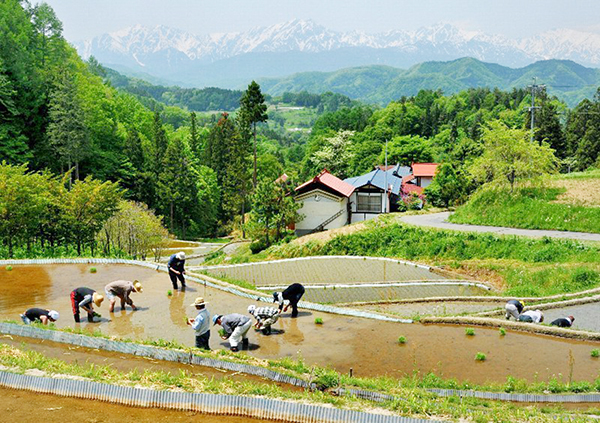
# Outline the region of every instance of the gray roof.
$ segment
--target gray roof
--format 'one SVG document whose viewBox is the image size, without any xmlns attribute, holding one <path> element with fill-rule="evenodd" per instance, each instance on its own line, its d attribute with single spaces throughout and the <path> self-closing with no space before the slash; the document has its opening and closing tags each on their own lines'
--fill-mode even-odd
<svg viewBox="0 0 600 423">
<path fill-rule="evenodd" d="M 402 185 L 402 178 L 411 174 L 412 172 L 410 167 L 397 165 L 386 171 L 384 171 L 378 168 L 366 174 L 359 176 L 345 179 L 344 181 L 358 189 L 359 188 L 367 185 L 371 185 L 385 191 L 385 184 L 386 172 L 387 174 L 387 182 L 388 186 L 391 186 L 391 194 L 399 195 Z"/>
</svg>

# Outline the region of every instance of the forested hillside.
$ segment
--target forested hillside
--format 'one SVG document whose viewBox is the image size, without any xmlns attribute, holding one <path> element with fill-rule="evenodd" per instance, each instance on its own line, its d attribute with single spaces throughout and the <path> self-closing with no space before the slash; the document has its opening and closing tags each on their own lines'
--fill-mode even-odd
<svg viewBox="0 0 600 423">
<path fill-rule="evenodd" d="M 387 146 L 388 163 L 442 162 L 439 181 L 428 192 L 429 200 L 442 206 L 463 201 L 477 186 L 504 175 L 495 167 L 494 148 L 506 144 L 526 157 L 543 157 L 546 163 L 510 171 L 508 181 L 535 175 L 537 170 L 582 170 L 598 164 L 600 149 L 600 92 L 572 109 L 541 87 L 536 94 L 534 143 L 529 142 L 531 91 L 470 88 L 450 95 L 441 89 L 417 91 L 414 96 L 397 95 L 377 78 L 350 79 L 363 97 L 387 90 L 392 101 L 384 107 L 362 104 L 338 93 L 281 92 L 280 97 L 266 97 L 257 83 L 249 81 L 245 91 L 164 87 L 122 77 L 93 61 L 83 62 L 63 38 L 61 22 L 47 4 L 31 7 L 17 0 L 0 2 L 0 217 L 0 234 L 4 246 L 17 247 L 64 243 L 76 245 L 78 250 L 97 251 L 97 246 L 111 244 L 98 236 L 106 221 L 119 212 L 153 210 L 173 234 L 188 238 L 229 234 L 234 229 L 243 235 L 269 243 L 286 237 L 285 226 L 297 218 L 295 205 L 288 194 L 294 186 L 326 168 L 340 178 L 359 175 L 384 162 Z M 78 241 L 73 220 L 64 220 L 49 239 L 46 216 L 59 213 L 77 220 L 79 207 L 86 207 L 84 194 L 105 182 L 113 200 L 100 208 L 108 212 L 87 223 L 93 228 Z M 446 77 L 461 82 L 467 78 L 484 83 L 474 67 L 469 77 L 464 62 L 456 62 Z M 38 195 L 45 198 L 36 210 L 29 201 Z M 289 176 L 287 184 L 272 184 L 284 172 Z M 377 68 L 383 76 L 392 72 L 390 68 Z M 136 209 L 124 200 L 136 201 Z M 526 79 L 536 72 L 521 74 Z M 53 191 L 46 199 L 41 193 Z"/>
<path fill-rule="evenodd" d="M 532 83 L 533 76 L 537 78 L 538 83 L 546 84 L 549 93 L 558 97 L 572 107 L 585 98 L 592 98 L 600 82 L 600 70 L 596 69 L 586 68 L 572 61 L 558 60 L 541 61 L 519 69 L 514 69 L 495 64 L 482 62 L 472 58 L 465 58 L 447 62 L 426 62 L 415 65 L 406 70 L 385 66 L 368 66 L 344 69 L 333 72 L 313 72 L 299 73 L 283 78 L 261 79 L 260 82 L 267 93 L 276 96 L 286 92 L 297 92 L 305 90 L 312 93 L 331 91 L 343 94 L 355 99 L 370 103 L 384 105 L 403 96 L 412 96 L 424 89 L 442 90 L 446 94 L 454 94 L 466 89 L 484 87 L 505 90 L 524 88 Z"/>
</svg>

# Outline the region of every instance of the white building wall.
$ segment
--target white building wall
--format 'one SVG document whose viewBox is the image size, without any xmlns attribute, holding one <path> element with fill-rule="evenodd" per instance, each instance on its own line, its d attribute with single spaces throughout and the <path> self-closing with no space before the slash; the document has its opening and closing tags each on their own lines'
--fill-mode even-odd
<svg viewBox="0 0 600 423">
<path fill-rule="evenodd" d="M 427 176 L 422 176 L 424 177 L 420 177 L 420 186 L 424 188 L 431 184 L 433 179 L 433 177 Z"/>
<path fill-rule="evenodd" d="M 299 197 L 296 201 L 302 204 L 298 212 L 305 217 L 295 225 L 296 231 L 299 235 L 306 234 L 337 213 L 342 210 L 342 214 L 324 228 L 327 229 L 332 229 L 344 226 L 347 222 L 347 198 L 340 198 L 339 200 L 335 197 L 326 193 L 316 191 L 309 194 L 305 194 Z"/>
</svg>

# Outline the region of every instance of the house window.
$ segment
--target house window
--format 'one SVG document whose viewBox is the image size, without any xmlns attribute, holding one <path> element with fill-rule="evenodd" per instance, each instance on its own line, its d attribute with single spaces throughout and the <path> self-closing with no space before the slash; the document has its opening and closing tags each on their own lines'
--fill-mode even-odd
<svg viewBox="0 0 600 423">
<path fill-rule="evenodd" d="M 357 212 L 372 212 L 381 213 L 381 194 L 377 193 L 357 193 Z"/>
</svg>

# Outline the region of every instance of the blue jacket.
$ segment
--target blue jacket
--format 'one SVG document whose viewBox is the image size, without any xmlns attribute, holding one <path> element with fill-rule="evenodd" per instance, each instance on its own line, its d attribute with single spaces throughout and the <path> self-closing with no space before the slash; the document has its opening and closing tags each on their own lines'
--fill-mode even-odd
<svg viewBox="0 0 600 423">
<path fill-rule="evenodd" d="M 171 255 L 169 260 L 168 262 L 168 266 L 169 270 L 172 269 L 181 272 L 185 271 L 184 270 L 185 260 L 179 260 L 176 256 L 176 254 L 172 254 L 174 255 Z"/>
</svg>

